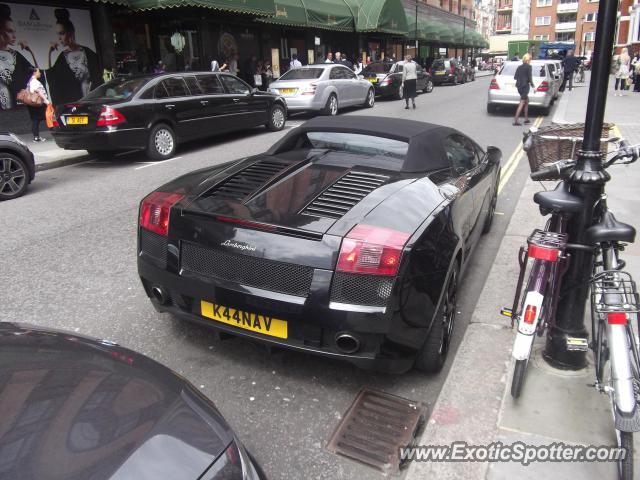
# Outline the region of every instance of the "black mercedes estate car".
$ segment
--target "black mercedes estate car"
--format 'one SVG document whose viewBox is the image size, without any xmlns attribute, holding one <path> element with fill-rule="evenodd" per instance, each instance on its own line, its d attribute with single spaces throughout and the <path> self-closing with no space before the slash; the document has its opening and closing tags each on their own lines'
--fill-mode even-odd
<svg viewBox="0 0 640 480">
<path fill-rule="evenodd" d="M 286 104 L 283 98 L 277 95 L 253 89 L 242 80 L 230 74 L 206 72 L 189 72 L 147 76 L 123 77 L 100 86 L 75 103 L 57 106 L 52 134 L 58 146 L 65 149 L 86 150 L 98 157 L 110 158 L 113 152 L 129 150 L 144 150 L 151 159 L 160 160 L 172 157 L 179 142 L 208 137 L 222 133 L 264 125 L 272 131 L 281 130 L 285 125 L 287 114 Z"/>
<path fill-rule="evenodd" d="M 158 188 L 141 201 L 139 216 L 138 271 L 147 295 L 157 309 L 212 328 L 292 349 L 349 361 L 359 366 L 401 373 L 412 367 L 431 372 L 439 371 L 444 364 L 455 323 L 458 282 L 481 235 L 491 229 L 500 172 L 500 150 L 491 146 L 485 150 L 456 129 L 414 121 L 370 116 L 318 117 L 294 129 L 263 154 L 191 172 Z"/>
<path fill-rule="evenodd" d="M 395 97 L 401 99 L 403 98 L 402 80 L 402 73 L 404 61 L 393 62 L 383 61 L 371 63 L 364 68 L 361 74 L 363 78 L 373 84 L 376 95 Z M 425 93 L 432 93 L 434 85 L 430 73 L 417 63 L 417 74 L 416 89 Z"/>
<path fill-rule="evenodd" d="M 215 406 L 192 385 L 179 375 L 149 358 L 108 341 L 89 338 L 78 334 L 23 324 L 0 322 L 0 404 L 2 408 L 0 419 L 0 478 L 8 480 L 159 480 L 263 480 L 265 476 Z"/>
</svg>

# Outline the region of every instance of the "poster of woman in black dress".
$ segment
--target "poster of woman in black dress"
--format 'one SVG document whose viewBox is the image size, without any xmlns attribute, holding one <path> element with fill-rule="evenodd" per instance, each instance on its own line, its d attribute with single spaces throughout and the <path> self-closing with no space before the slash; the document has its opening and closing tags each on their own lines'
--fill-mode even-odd
<svg viewBox="0 0 640 480">
<path fill-rule="evenodd" d="M 17 38 L 14 23 L 11 17 L 11 10 L 9 6 L 5 4 L 0 4 L 0 110 L 7 110 L 16 106 L 16 95 L 20 90 L 25 88 L 30 76 L 32 66 L 37 66 L 37 62 L 33 53 L 27 44 L 23 41 L 18 41 Z M 14 48 L 17 43 L 22 51 L 28 52 L 33 60 L 33 65 L 19 52 Z"/>
<path fill-rule="evenodd" d="M 75 27 L 71 20 L 69 11 L 65 8 L 55 9 L 57 41 L 51 43 L 49 51 L 49 69 L 46 74 L 50 85 L 52 101 L 56 105 L 77 101 L 101 83 L 99 72 L 97 54 L 87 47 L 76 44 Z M 62 50 L 53 64 L 51 64 L 53 51 Z"/>
</svg>

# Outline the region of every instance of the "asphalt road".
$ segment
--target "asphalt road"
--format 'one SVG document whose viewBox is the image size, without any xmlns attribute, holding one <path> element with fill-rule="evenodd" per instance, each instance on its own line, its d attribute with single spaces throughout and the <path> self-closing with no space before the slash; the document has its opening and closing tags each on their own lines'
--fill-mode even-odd
<svg viewBox="0 0 640 480">
<path fill-rule="evenodd" d="M 175 159 L 160 163 L 148 163 L 142 154 L 123 155 L 111 162 L 92 161 L 39 173 L 26 196 L 0 204 L 0 320 L 25 322 L 69 330 L 111 340 L 144 353 L 184 375 L 214 401 L 271 478 L 378 479 L 376 471 L 324 451 L 326 441 L 359 390 L 365 385 L 433 405 L 488 274 L 527 173 L 523 159 L 501 190 L 493 231 L 482 240 L 466 273 L 459 296 L 460 302 L 453 349 L 444 372 L 434 377 L 415 372 L 397 376 L 365 372 L 343 363 L 286 351 L 269 352 L 262 346 L 237 338 L 218 342 L 211 332 L 156 313 L 144 293 L 136 272 L 136 227 L 138 203 L 145 194 L 174 177 L 197 168 L 261 152 L 283 135 L 258 129 L 183 146 Z M 379 100 L 374 109 L 347 111 L 345 115 L 374 115 L 411 118 L 454 126 L 474 138 L 481 146 L 494 145 L 502 149 L 505 163 L 517 148 L 524 128 L 512 126 L 509 114 L 488 117 L 485 108 L 489 77 L 465 85 L 436 87 L 433 93 L 419 95 L 416 110 L 405 110 L 401 101 Z M 287 128 L 301 124 L 308 116 L 291 117 Z"/>
</svg>

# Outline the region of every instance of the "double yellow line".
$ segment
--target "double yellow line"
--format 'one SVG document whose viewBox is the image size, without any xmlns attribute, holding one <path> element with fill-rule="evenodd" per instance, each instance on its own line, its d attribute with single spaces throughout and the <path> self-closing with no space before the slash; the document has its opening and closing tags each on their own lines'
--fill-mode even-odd
<svg viewBox="0 0 640 480">
<path fill-rule="evenodd" d="M 508 182 L 511 177 L 515 171 L 524 153 L 522 141 L 518 146 L 509 158 L 502 168 L 502 173 L 500 181 L 498 187 L 498 194 L 500 194 L 504 187 Z M 539 127 L 543 121 L 543 117 L 537 117 L 533 124 L 533 127 Z"/>
</svg>

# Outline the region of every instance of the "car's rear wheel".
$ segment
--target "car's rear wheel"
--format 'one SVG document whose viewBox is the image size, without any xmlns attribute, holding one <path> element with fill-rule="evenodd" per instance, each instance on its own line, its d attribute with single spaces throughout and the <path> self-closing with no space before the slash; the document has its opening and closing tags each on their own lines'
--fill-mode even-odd
<svg viewBox="0 0 640 480">
<path fill-rule="evenodd" d="M 29 171 L 25 162 L 15 154 L 0 152 L 0 201 L 16 198 L 24 194 L 27 188 L 29 181 Z"/>
<path fill-rule="evenodd" d="M 373 89 L 369 89 L 369 90 L 365 99 L 364 106 L 366 108 L 373 108 L 375 104 L 375 93 Z"/>
<path fill-rule="evenodd" d="M 332 93 L 327 100 L 327 101 L 323 110 L 323 114 L 325 115 L 329 115 L 333 116 L 337 115 L 339 108 L 338 100 L 336 95 Z"/>
<path fill-rule="evenodd" d="M 286 121 L 286 112 L 283 106 L 276 104 L 272 108 L 269 114 L 268 122 L 266 124 L 267 129 L 271 131 L 279 131 L 283 129 L 285 125 Z"/>
<path fill-rule="evenodd" d="M 456 261 L 448 279 L 439 309 L 430 332 L 415 362 L 416 369 L 429 373 L 438 373 L 443 367 L 445 363 L 454 329 L 455 319 L 457 312 L 457 287 L 459 268 L 458 262 Z"/>
<path fill-rule="evenodd" d="M 170 158 L 175 153 L 176 147 L 176 139 L 173 131 L 167 124 L 158 124 L 153 127 L 150 134 L 146 151 L 147 156 L 153 160 L 164 160 Z"/>
<path fill-rule="evenodd" d="M 426 93 L 430 93 L 433 91 L 434 85 L 432 81 L 430 80 L 428 80 L 424 90 L 422 90 Z"/>
</svg>

